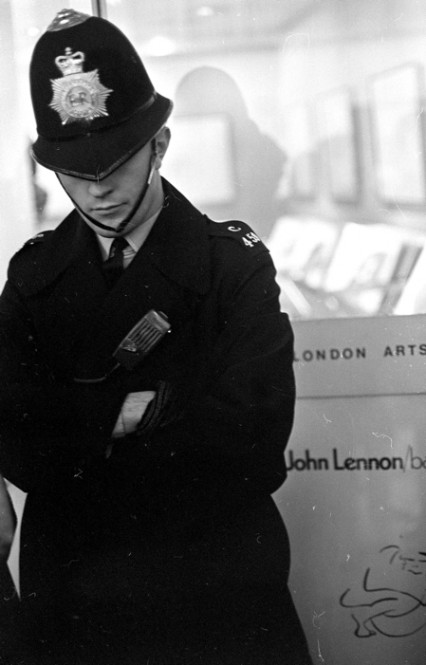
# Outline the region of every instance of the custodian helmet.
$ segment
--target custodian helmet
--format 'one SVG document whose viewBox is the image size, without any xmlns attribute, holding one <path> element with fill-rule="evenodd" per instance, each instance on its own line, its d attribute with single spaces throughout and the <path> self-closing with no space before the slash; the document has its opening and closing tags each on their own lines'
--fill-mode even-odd
<svg viewBox="0 0 426 665">
<path fill-rule="evenodd" d="M 156 92 L 141 60 L 131 43 L 120 30 L 107 20 L 67 9 L 60 11 L 35 46 L 30 67 L 30 80 L 32 100 L 37 126 L 38 137 L 33 146 L 33 155 L 37 162 L 54 171 L 91 180 L 102 179 L 116 169 L 153 138 L 169 117 L 173 106 L 171 101 Z"/>
</svg>

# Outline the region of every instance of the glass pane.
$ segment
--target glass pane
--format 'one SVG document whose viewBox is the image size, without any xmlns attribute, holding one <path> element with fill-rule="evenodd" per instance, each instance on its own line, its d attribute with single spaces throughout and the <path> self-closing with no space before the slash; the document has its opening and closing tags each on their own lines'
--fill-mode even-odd
<svg viewBox="0 0 426 665">
<path fill-rule="evenodd" d="M 426 193 L 423 114 L 426 56 L 424 30 L 426 5 L 415 0 L 363 0 L 359 3 L 332 0 L 279 2 L 275 0 L 149 0 L 107 0 L 107 17 L 121 27 L 137 46 L 158 91 L 173 98 L 176 107 L 170 123 L 174 135 L 162 171 L 206 213 L 217 219 L 245 219 L 269 245 L 277 265 L 282 293 L 282 307 L 295 319 L 378 315 L 424 311 L 426 300 L 422 297 L 423 267 L 426 263 L 424 212 Z"/>
<path fill-rule="evenodd" d="M 142 56 L 158 91 L 174 99 L 175 107 L 170 123 L 174 136 L 162 172 L 208 214 L 217 219 L 244 219 L 268 244 L 279 269 L 283 308 L 295 319 L 422 312 L 425 306 L 421 288 L 426 260 L 423 211 L 426 198 L 423 107 L 425 98 L 426 41 L 422 29 L 426 21 L 426 6 L 414 0 L 363 0 L 359 3 L 301 0 L 280 3 L 275 0 L 158 0 L 154 3 L 146 1 L 112 0 L 98 3 L 108 17 L 129 35 Z M 27 149 L 36 134 L 27 84 L 29 61 L 34 42 L 64 3 L 8 0 L 0 4 L 2 66 L 0 195 L 2 220 L 14 220 L 13 235 L 4 221 L 0 248 L 0 271 L 3 276 L 10 254 L 36 230 L 56 225 L 70 207 L 53 174 L 31 163 Z M 72 7 L 90 15 L 94 2 L 79 0 Z M 359 261 L 346 261 L 349 242 Z"/>
</svg>

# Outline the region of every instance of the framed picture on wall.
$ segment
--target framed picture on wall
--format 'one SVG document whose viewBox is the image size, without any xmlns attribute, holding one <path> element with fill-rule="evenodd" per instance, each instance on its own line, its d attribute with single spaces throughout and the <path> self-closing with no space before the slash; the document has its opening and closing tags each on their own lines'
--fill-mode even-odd
<svg viewBox="0 0 426 665">
<path fill-rule="evenodd" d="M 282 128 L 279 139 L 280 147 L 284 150 L 287 157 L 287 162 L 282 179 L 279 186 L 279 195 L 286 197 L 291 197 L 299 199 L 312 199 L 316 196 L 317 190 L 316 174 L 317 152 L 316 139 L 314 129 L 314 120 L 311 105 L 303 103 L 298 103 L 284 107 L 282 114 Z"/>
<path fill-rule="evenodd" d="M 320 142 L 322 159 L 327 175 L 328 189 L 331 196 L 336 202 L 355 202 L 359 195 L 359 167 L 357 135 L 355 120 L 355 106 L 351 90 L 345 87 L 330 91 L 321 95 L 318 99 L 316 108 L 317 112 L 318 133 Z"/>
<path fill-rule="evenodd" d="M 424 139 L 423 101 L 424 97 L 424 72 L 421 65 L 409 63 L 377 74 L 369 79 L 368 86 L 370 105 L 370 113 L 377 194 L 382 201 L 390 205 L 420 205 L 426 202 Z"/>
<path fill-rule="evenodd" d="M 165 176 L 192 201 L 197 205 L 223 204 L 232 202 L 236 196 L 235 183 L 232 128 L 230 117 L 224 113 L 214 113 L 210 114 L 177 116 L 169 121 L 173 137 L 166 156 L 162 170 Z"/>
</svg>

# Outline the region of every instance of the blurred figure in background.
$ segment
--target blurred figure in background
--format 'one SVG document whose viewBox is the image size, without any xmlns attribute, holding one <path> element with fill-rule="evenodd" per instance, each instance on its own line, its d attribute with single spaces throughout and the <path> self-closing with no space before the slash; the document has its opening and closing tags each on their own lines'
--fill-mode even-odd
<svg viewBox="0 0 426 665">
<path fill-rule="evenodd" d="M 206 212 L 214 218 L 225 219 L 235 218 L 242 219 L 251 224 L 256 233 L 263 238 L 267 238 L 272 227 L 279 215 L 279 202 L 277 196 L 277 191 L 286 162 L 286 155 L 270 137 L 262 133 L 254 121 L 250 118 L 242 93 L 233 78 L 223 70 L 208 65 L 193 70 L 184 76 L 177 88 L 176 93 L 174 117 L 198 117 L 221 114 L 228 120 L 230 129 L 230 145 L 228 146 L 232 161 L 233 196 L 231 200 L 221 203 L 204 205 Z M 191 160 L 204 160 L 203 151 L 191 151 Z"/>
</svg>

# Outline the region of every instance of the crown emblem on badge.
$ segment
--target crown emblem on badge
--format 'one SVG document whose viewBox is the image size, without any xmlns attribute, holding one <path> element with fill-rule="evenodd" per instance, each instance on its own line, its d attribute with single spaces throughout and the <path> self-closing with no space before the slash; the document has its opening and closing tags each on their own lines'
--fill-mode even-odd
<svg viewBox="0 0 426 665">
<path fill-rule="evenodd" d="M 86 56 L 80 51 L 73 53 L 71 48 L 67 47 L 64 54 L 55 58 L 55 63 L 62 74 L 62 78 L 51 80 L 53 97 L 49 105 L 59 114 L 62 124 L 81 121 L 90 122 L 97 117 L 108 116 L 106 105 L 107 98 L 113 90 L 107 88 L 99 81 L 98 69 L 83 73 L 83 64 Z"/>
<path fill-rule="evenodd" d="M 59 56 L 55 59 L 55 63 L 61 71 L 63 76 L 70 75 L 70 74 L 82 72 L 83 63 L 85 59 L 84 54 L 80 51 L 73 53 L 69 47 L 65 51 L 65 55 Z"/>
</svg>

